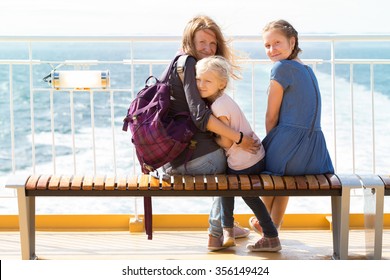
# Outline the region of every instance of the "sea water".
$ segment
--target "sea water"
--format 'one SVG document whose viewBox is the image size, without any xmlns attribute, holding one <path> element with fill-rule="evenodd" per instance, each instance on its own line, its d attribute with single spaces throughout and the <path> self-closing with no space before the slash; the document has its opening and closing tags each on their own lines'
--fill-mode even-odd
<svg viewBox="0 0 390 280">
<path fill-rule="evenodd" d="M 74 111 L 74 127 L 71 126 L 70 92 L 55 91 L 53 97 L 54 137 L 51 132 L 49 91 L 34 91 L 33 103 L 31 99 L 29 85 L 30 78 L 29 73 L 30 65 L 10 65 L 3 63 L 0 67 L 0 196 L 9 197 L 0 199 L 0 214 L 17 213 L 17 203 L 13 193 L 3 188 L 7 176 L 14 169 L 18 172 L 31 172 L 32 160 L 36 163 L 36 173 L 53 173 L 53 143 L 54 138 L 56 159 L 55 166 L 57 173 L 70 174 L 76 170 L 80 173 L 88 173 L 95 168 L 96 173 L 128 174 L 139 169 L 130 141 L 130 133 L 121 131 L 122 121 L 131 100 L 131 91 L 113 91 L 112 96 L 107 91 L 95 92 L 92 97 L 89 92 L 77 92 L 73 93 Z M 374 65 L 364 64 L 353 65 L 351 82 L 350 65 L 337 64 L 334 70 L 336 74 L 334 96 L 332 90 L 329 44 L 304 42 L 301 47 L 304 51 L 300 57 L 309 62 L 318 58 L 324 63 L 310 64 L 315 70 L 320 86 L 322 101 L 322 127 L 337 173 L 378 174 L 389 174 L 390 115 L 389 64 Z M 144 43 L 134 44 L 132 53 L 127 43 L 33 43 L 33 59 L 46 63 L 34 64 L 31 77 L 34 88 L 50 88 L 41 79 L 64 60 L 97 60 L 106 62 L 97 66 L 89 66 L 89 69 L 109 69 L 111 76 L 111 88 L 131 89 L 133 85 L 136 90 L 142 87 L 151 70 L 145 65 L 135 65 L 133 69 L 127 64 L 116 63 L 128 59 L 172 59 L 178 47 L 178 43 Z M 243 110 L 258 136 L 263 139 L 265 135 L 264 127 L 270 64 L 242 64 L 242 80 L 233 82 L 227 92 L 233 96 Z M 141 198 L 47 198 L 37 197 L 37 213 L 132 213 L 143 204 Z M 358 43 L 336 43 L 336 59 L 390 59 L 390 42 Z M 153 198 L 154 213 L 209 213 L 212 198 L 190 198 Z M 286 213 L 330 213 L 330 198 L 292 197 Z M 23 43 L 8 43 L 0 46 L 0 60 L 28 59 L 27 45 Z M 252 59 L 267 59 L 259 43 L 236 43 L 234 47 Z M 351 205 L 351 212 L 362 212 L 362 197 L 356 194 Z M 248 207 L 237 197 L 235 213 L 248 213 Z M 15 145 L 12 153 L 10 114 L 14 113 Z M 115 146 L 113 146 L 110 104 L 114 101 L 114 128 Z M 93 101 L 95 137 L 92 141 L 91 114 L 91 97 Z M 163 71 L 165 65 L 153 67 L 153 72 L 157 75 Z M 34 109 L 34 132 L 32 137 L 31 118 L 31 105 Z M 385 200 L 385 211 L 390 212 L 390 202 Z M 91 145 L 96 147 L 96 154 L 92 154 Z M 374 75 L 374 83 L 370 83 L 370 75 Z M 10 106 L 11 97 L 13 106 L 11 113 Z M 75 146 L 75 156 L 73 156 L 73 142 Z M 115 165 L 113 158 L 114 151 L 116 156 Z M 96 156 L 96 166 L 92 159 Z M 36 151 L 33 159 L 33 147 Z M 81 69 L 87 66 L 79 65 Z"/>
</svg>

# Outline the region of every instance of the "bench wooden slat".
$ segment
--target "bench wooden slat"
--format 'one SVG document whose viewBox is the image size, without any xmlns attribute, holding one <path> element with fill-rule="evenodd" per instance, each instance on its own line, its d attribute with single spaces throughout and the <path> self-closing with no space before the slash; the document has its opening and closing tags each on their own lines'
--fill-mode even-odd
<svg viewBox="0 0 390 280">
<path fill-rule="evenodd" d="M 205 184 L 205 179 L 203 175 L 195 175 L 195 190 L 204 190 L 206 189 Z"/>
<path fill-rule="evenodd" d="M 273 190 L 274 188 L 273 180 L 272 179 L 270 175 L 266 174 L 261 174 L 260 177 L 263 183 L 264 189 L 267 190 Z"/>
<path fill-rule="evenodd" d="M 329 182 L 331 187 L 331 189 L 341 189 L 341 183 L 338 177 L 334 174 L 325 174 L 325 175 Z"/>
<path fill-rule="evenodd" d="M 123 191 L 127 189 L 127 176 L 119 176 L 117 179 L 116 189 L 119 190 Z"/>
<path fill-rule="evenodd" d="M 170 179 L 168 179 L 164 177 L 163 177 L 161 181 L 161 186 L 162 190 L 172 190 L 171 177 L 168 178 Z"/>
<path fill-rule="evenodd" d="M 227 190 L 228 188 L 228 183 L 227 179 L 225 175 L 218 174 L 217 176 L 216 174 L 217 182 L 218 180 L 218 184 L 217 186 L 218 190 Z"/>
<path fill-rule="evenodd" d="M 174 182 L 173 189 L 176 191 L 180 191 L 184 189 L 183 178 L 181 175 L 174 175 L 173 178 L 174 178 Z"/>
<path fill-rule="evenodd" d="M 98 175 L 96 176 L 95 176 L 93 185 L 93 189 L 96 190 L 104 190 L 104 188 L 105 176 L 102 176 Z"/>
<path fill-rule="evenodd" d="M 314 190 L 318 190 L 319 188 L 319 184 L 317 178 L 313 175 L 307 175 L 305 176 L 308 184 L 308 188 Z"/>
<path fill-rule="evenodd" d="M 379 176 L 384 183 L 385 185 L 385 189 L 390 189 L 390 176 L 388 175 L 379 175 Z"/>
<path fill-rule="evenodd" d="M 116 179 L 117 178 L 113 175 L 109 175 L 111 176 L 107 176 L 104 183 L 104 189 L 107 190 L 111 191 L 115 189 Z"/>
<path fill-rule="evenodd" d="M 191 191 L 193 191 L 195 189 L 194 184 L 194 177 L 190 175 L 185 175 L 183 176 L 184 182 L 184 190 Z"/>
<path fill-rule="evenodd" d="M 216 177 L 213 175 L 208 175 L 204 176 L 206 177 L 206 183 L 207 181 L 206 186 L 207 190 L 217 190 L 217 186 Z"/>
<path fill-rule="evenodd" d="M 261 180 L 259 176 L 260 175 L 249 175 L 250 180 L 251 184 L 251 188 L 254 190 L 259 190 L 263 188 L 263 185 Z"/>
<path fill-rule="evenodd" d="M 271 176 L 271 177 L 273 181 L 274 189 L 277 190 L 285 190 L 285 185 L 283 180 L 281 176 Z"/>
<path fill-rule="evenodd" d="M 150 176 L 150 180 L 149 185 L 150 183 L 150 189 L 153 190 L 159 190 L 160 188 L 160 178 L 157 178 L 153 176 Z"/>
<path fill-rule="evenodd" d="M 149 189 L 149 178 L 150 176 L 146 174 L 142 174 L 140 178 L 139 185 L 138 189 L 141 190 L 145 191 Z"/>
<path fill-rule="evenodd" d="M 239 188 L 239 183 L 237 175 L 227 175 L 228 185 L 229 190 L 238 190 Z"/>
<path fill-rule="evenodd" d="M 61 190 L 65 191 L 70 189 L 71 176 L 66 175 L 62 175 L 59 184 L 59 190 Z"/>
<path fill-rule="evenodd" d="M 36 188 L 37 183 L 39 179 L 40 175 L 31 175 L 27 181 L 25 188 L 28 190 L 35 190 Z"/>
<path fill-rule="evenodd" d="M 295 180 L 297 184 L 297 189 L 299 189 L 303 190 L 308 189 L 308 186 L 307 181 L 305 176 L 295 176 Z"/>
<path fill-rule="evenodd" d="M 138 175 L 134 175 L 132 176 L 128 176 L 127 181 L 127 189 L 130 190 L 138 190 Z"/>
<path fill-rule="evenodd" d="M 51 176 L 52 175 L 44 174 L 40 176 L 38 181 L 37 184 L 36 189 L 41 190 L 46 190 L 48 187 L 49 182 L 51 177 Z"/>
<path fill-rule="evenodd" d="M 48 188 L 48 189 L 53 190 L 58 190 L 61 177 L 61 175 L 52 175 L 52 176 L 49 183 Z"/>
<path fill-rule="evenodd" d="M 91 191 L 93 187 L 94 177 L 91 175 L 85 175 L 83 180 L 82 189 L 82 190 Z"/>
<path fill-rule="evenodd" d="M 325 175 L 316 175 L 317 181 L 318 179 L 319 187 L 322 190 L 330 189 L 330 186 L 328 180 L 327 180 Z"/>
<path fill-rule="evenodd" d="M 241 190 L 250 190 L 251 188 L 251 183 L 249 177 L 246 175 L 240 175 L 238 176 L 239 178 Z"/>
<path fill-rule="evenodd" d="M 84 178 L 84 176 L 80 175 L 77 175 L 73 176 L 70 189 L 73 190 L 81 190 Z"/>
<path fill-rule="evenodd" d="M 297 188 L 295 180 L 293 176 L 283 176 L 283 178 L 286 190 L 296 190 Z"/>
</svg>

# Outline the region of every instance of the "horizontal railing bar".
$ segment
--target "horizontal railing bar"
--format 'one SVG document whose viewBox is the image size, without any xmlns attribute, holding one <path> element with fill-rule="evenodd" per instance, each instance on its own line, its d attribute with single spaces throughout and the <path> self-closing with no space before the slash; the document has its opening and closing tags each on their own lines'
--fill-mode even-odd
<svg viewBox="0 0 390 280">
<path fill-rule="evenodd" d="M 165 65 L 171 61 L 168 59 L 161 60 L 147 59 L 130 59 L 107 61 L 109 60 L 92 60 L 94 61 L 86 60 L 87 61 L 79 60 L 69 61 L 65 61 L 33 60 L 26 59 L 6 60 L 0 60 L 0 64 L 12 65 L 15 64 L 46 64 L 53 63 L 51 64 L 73 65 L 92 65 L 107 64 L 144 65 Z M 390 59 L 334 59 L 334 64 L 390 64 Z M 237 61 L 242 63 L 259 64 L 272 64 L 272 62 L 267 59 L 241 59 Z M 315 64 L 332 63 L 332 60 L 316 59 L 302 59 L 302 61 L 311 64 Z"/>
<path fill-rule="evenodd" d="M 134 36 L 0 36 L 0 42 L 111 42 L 160 42 L 158 41 L 170 42 L 181 41 L 182 37 L 180 36 L 142 35 L 136 35 Z M 390 41 L 390 34 L 316 34 L 300 34 L 300 41 L 354 41 Z M 228 38 L 234 38 L 234 41 L 262 41 L 261 35 L 227 35 Z"/>
</svg>

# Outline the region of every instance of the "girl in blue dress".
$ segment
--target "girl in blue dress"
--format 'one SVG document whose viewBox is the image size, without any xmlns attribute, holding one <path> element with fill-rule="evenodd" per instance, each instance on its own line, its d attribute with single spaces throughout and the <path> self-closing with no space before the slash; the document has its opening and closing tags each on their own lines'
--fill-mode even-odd
<svg viewBox="0 0 390 280">
<path fill-rule="evenodd" d="M 321 127 L 321 97 L 317 80 L 314 73 L 310 67 L 302 63 L 298 56 L 301 51 L 298 45 L 298 33 L 291 24 L 284 20 L 279 20 L 268 23 L 263 30 L 263 40 L 266 54 L 274 64 L 271 71 L 268 100 L 265 125 L 267 134 L 262 143 L 266 151 L 265 161 L 266 165 L 266 173 L 276 175 L 297 175 L 334 173 L 333 165 L 328 152 L 324 136 Z M 261 197 L 266 206 L 276 227 L 280 228 L 288 202 L 289 196 L 280 196 L 276 197 Z M 252 217 L 249 222 L 250 226 L 257 232 L 262 232 L 256 217 Z"/>
</svg>

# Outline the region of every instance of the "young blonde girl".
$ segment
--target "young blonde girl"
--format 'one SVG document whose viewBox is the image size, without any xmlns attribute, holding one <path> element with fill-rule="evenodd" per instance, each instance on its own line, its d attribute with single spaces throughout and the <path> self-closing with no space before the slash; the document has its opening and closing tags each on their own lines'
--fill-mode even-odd
<svg viewBox="0 0 390 280">
<path fill-rule="evenodd" d="M 221 56 L 211 56 L 198 61 L 196 65 L 196 76 L 197 84 L 201 97 L 206 99 L 210 105 L 213 115 L 232 129 L 239 131 L 248 135 L 252 134 L 255 139 L 259 139 L 252 130 L 245 116 L 235 101 L 224 92 L 232 72 L 229 62 Z M 265 152 L 263 146 L 257 153 L 253 154 L 246 151 L 230 139 L 222 136 L 216 136 L 216 142 L 225 150 L 228 165 L 227 174 L 259 174 L 265 168 L 264 157 Z M 248 245 L 247 248 L 252 251 L 279 251 L 281 247 L 277 231 L 264 204 L 259 197 L 242 197 L 246 204 L 250 207 L 257 218 L 260 222 L 264 235 L 259 241 L 254 244 Z M 221 202 L 222 206 L 221 218 L 221 222 L 223 229 L 223 247 L 229 247 L 235 245 L 234 233 L 233 229 L 234 223 L 233 210 L 234 212 L 234 197 L 223 197 Z"/>
</svg>

